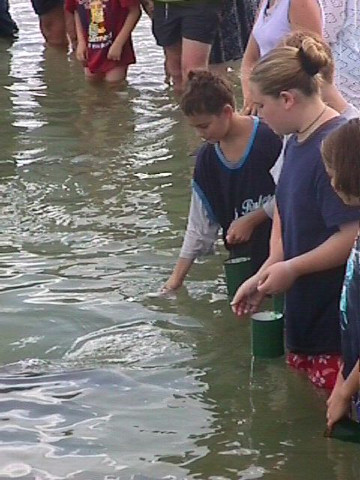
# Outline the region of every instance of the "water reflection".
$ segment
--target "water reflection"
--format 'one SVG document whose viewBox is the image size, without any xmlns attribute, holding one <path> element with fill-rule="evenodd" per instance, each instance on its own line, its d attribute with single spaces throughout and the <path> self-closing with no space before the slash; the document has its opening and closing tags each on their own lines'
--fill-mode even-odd
<svg viewBox="0 0 360 480">
<path fill-rule="evenodd" d="M 163 83 L 162 51 L 152 41 L 149 22 L 144 17 L 134 37 L 139 50 L 137 65 L 131 69 L 128 88 L 117 90 L 85 84 L 82 71 L 71 55 L 45 48 L 29 3 L 14 0 L 13 11 L 21 30 L 20 39 L 11 46 L 0 43 L 3 60 L 0 71 L 2 149 L 0 161 L 0 314 L 2 322 L 0 388 L 0 474 L 1 478 L 98 480 L 168 478 L 205 478 L 302 480 L 311 476 L 320 480 L 357 480 L 358 464 L 352 446 L 326 442 L 321 436 L 324 416 L 324 400 L 299 376 L 289 372 L 282 361 L 251 363 L 249 325 L 235 320 L 228 306 L 222 274 L 222 254 L 195 264 L 184 289 L 169 300 L 155 295 L 173 267 L 184 230 L 190 194 L 189 186 L 194 160 L 190 155 L 200 143 L 181 116 L 176 99 Z M 316 452 L 316 462 L 309 461 Z"/>
</svg>

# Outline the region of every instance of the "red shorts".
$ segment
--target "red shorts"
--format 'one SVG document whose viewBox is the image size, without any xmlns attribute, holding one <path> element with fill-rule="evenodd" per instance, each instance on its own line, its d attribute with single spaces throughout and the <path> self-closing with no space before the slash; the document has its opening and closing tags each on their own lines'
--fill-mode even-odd
<svg viewBox="0 0 360 480">
<path fill-rule="evenodd" d="M 337 376 L 341 363 L 341 356 L 332 354 L 312 355 L 308 355 L 289 353 L 287 356 L 286 363 L 292 367 L 300 370 L 304 370 L 312 383 L 317 387 L 332 390 L 335 384 Z"/>
</svg>

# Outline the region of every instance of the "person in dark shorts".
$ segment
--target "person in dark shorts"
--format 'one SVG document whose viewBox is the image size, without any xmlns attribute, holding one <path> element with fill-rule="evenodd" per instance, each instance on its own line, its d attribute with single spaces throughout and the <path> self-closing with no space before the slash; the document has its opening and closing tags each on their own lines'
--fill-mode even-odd
<svg viewBox="0 0 360 480">
<path fill-rule="evenodd" d="M 8 0 L 0 0 L 0 37 L 10 38 L 14 38 L 17 36 L 18 28 L 16 24 L 12 18 L 9 11 L 9 4 Z"/>
<path fill-rule="evenodd" d="M 67 14 L 64 10 L 64 0 L 31 0 L 32 5 L 35 12 L 39 17 L 39 24 L 41 32 L 46 42 L 49 46 L 60 47 L 67 47 L 70 39 L 72 43 L 76 42 L 75 26 L 71 15 Z M 67 33 L 69 37 L 68 41 Z"/>
<path fill-rule="evenodd" d="M 166 69 L 171 78 L 175 91 L 181 91 L 190 70 L 207 69 L 211 47 L 218 29 L 220 13 L 222 4 L 221 0 L 209 0 L 187 1 L 179 1 L 165 2 L 155 1 L 153 15 L 153 33 L 158 45 L 164 47 Z"/>
</svg>

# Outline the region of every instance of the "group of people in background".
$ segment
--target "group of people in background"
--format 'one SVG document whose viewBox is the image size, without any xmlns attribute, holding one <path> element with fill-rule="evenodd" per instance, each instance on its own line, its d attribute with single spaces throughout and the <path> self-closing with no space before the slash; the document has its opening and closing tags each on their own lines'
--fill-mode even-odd
<svg viewBox="0 0 360 480">
<path fill-rule="evenodd" d="M 65 0 L 65 13 L 61 0 L 32 0 L 45 38 L 52 44 L 49 24 L 45 21 L 50 13 L 63 22 L 57 37 L 64 39 L 66 23 L 87 78 L 118 82 L 125 79 L 129 65 L 136 61 L 131 35 L 141 15 L 141 5 L 152 20 L 152 30 L 157 44 L 163 48 L 166 75 L 175 90 L 182 93 L 180 107 L 190 123 L 205 141 L 197 155 L 188 223 L 181 252 L 175 268 L 163 288 L 164 292 L 174 291 L 182 285 L 195 259 L 212 251 L 220 229 L 226 247 L 232 257 L 251 256 L 254 273 L 238 290 L 232 302 L 233 311 L 240 317 L 256 311 L 266 296 L 285 292 L 287 362 L 291 367 L 304 371 L 314 385 L 332 391 L 328 400 L 327 421 L 330 428 L 343 416 L 348 414 L 351 401 L 357 402 L 359 387 L 360 323 L 360 241 L 358 232 L 360 219 L 360 24 L 360 0 L 262 0 L 259 5 L 257 0 L 186 0 L 169 2 L 141 0 Z M 242 110 L 237 109 L 233 90 L 226 77 L 227 67 L 242 58 L 240 74 L 243 96 Z M 1 12 L 1 19 L 15 33 L 16 25 Z M 0 4 L 8 11 L 7 0 L 0 0 Z M 45 6 L 54 1 L 49 11 Z M 345 265 L 352 249 L 345 274 Z"/>
</svg>

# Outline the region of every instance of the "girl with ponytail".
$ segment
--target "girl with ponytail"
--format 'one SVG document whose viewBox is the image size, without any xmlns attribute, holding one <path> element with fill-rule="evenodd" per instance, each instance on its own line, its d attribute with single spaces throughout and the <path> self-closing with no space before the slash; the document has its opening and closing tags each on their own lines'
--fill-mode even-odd
<svg viewBox="0 0 360 480">
<path fill-rule="evenodd" d="M 340 363 L 340 352 L 339 301 L 344 272 L 344 266 L 354 240 L 360 215 L 358 210 L 344 205 L 332 188 L 321 158 L 321 145 L 324 138 L 347 121 L 324 103 L 320 95 L 320 72 L 330 63 L 329 56 L 323 45 L 314 38 L 305 37 L 300 47 L 280 47 L 273 50 L 259 61 L 253 70 L 250 79 L 251 94 L 260 115 L 275 132 L 282 135 L 292 134 L 286 146 L 284 162 L 276 192 L 276 203 L 268 258 L 256 274 L 240 287 L 232 302 L 234 312 L 239 316 L 256 311 L 266 295 L 286 292 L 285 299 L 287 362 L 291 366 L 305 371 L 310 379 L 316 386 L 330 389 L 334 386 Z"/>
</svg>

